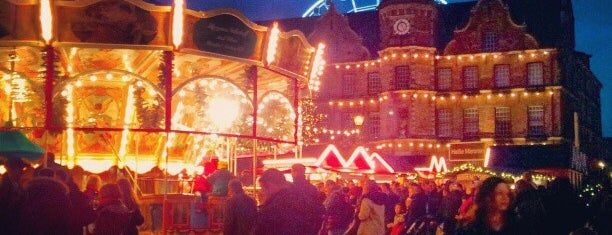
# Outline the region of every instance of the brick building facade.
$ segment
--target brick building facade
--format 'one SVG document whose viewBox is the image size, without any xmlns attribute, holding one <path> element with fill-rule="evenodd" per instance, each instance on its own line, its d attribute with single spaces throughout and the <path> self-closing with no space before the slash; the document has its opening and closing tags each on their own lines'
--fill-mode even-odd
<svg viewBox="0 0 612 235">
<path fill-rule="evenodd" d="M 597 158 L 601 155 L 601 105 L 599 100 L 601 84 L 589 69 L 589 56 L 574 50 L 573 14 L 570 1 L 481 0 L 477 2 L 452 4 L 440 6 L 429 0 L 388 0 L 382 2 L 377 11 L 345 15 L 338 13 L 333 7 L 315 22 L 311 19 L 281 21 L 281 27 L 300 29 L 308 33 L 310 42 L 326 42 L 328 66 L 324 72 L 320 93 L 316 99 L 319 110 L 326 115 L 319 140 L 324 143 L 349 144 L 356 139 L 367 142 L 368 147 L 389 156 L 448 156 L 451 148 L 454 144 L 480 142 L 493 153 L 507 152 L 503 148 L 536 148 L 540 147 L 562 149 L 553 154 L 564 154 L 568 164 L 574 142 L 574 113 L 578 114 L 580 151 Z M 353 119 L 357 115 L 366 117 L 362 127 L 355 126 Z M 544 150 L 541 165 L 532 167 L 548 167 L 547 154 Z M 354 135 L 360 127 L 361 135 Z M 515 152 L 533 152 L 520 150 Z"/>
</svg>

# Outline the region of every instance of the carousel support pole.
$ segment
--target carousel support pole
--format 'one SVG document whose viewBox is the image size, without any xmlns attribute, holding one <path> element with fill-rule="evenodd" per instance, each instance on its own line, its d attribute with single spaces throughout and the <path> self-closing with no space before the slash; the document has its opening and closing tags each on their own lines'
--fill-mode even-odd
<svg viewBox="0 0 612 235">
<path fill-rule="evenodd" d="M 253 108 L 253 113 L 252 134 L 255 138 L 253 140 L 253 167 L 252 172 L 253 176 L 253 196 L 256 197 L 257 187 L 257 181 L 256 183 L 257 177 L 257 151 L 258 146 L 257 131 L 257 121 L 258 117 L 257 108 Z M 258 70 L 256 66 L 253 66 L 248 70 L 247 77 L 253 84 L 253 107 L 258 107 L 259 103 L 258 102 Z"/>
<path fill-rule="evenodd" d="M 54 49 L 51 45 L 47 45 L 44 50 L 46 51 L 45 56 L 45 92 L 45 132 L 48 132 L 52 125 L 52 111 L 53 85 L 54 71 L 54 61 L 55 53 Z M 48 150 L 47 138 L 46 136 L 50 133 L 46 133 L 45 138 L 45 153 L 43 159 L 43 166 L 47 168 Z"/>
<path fill-rule="evenodd" d="M 137 192 L 138 188 L 139 190 L 138 179 L 138 172 L 139 154 L 139 149 L 140 137 L 140 133 L 135 133 L 136 143 L 135 157 L 134 178 L 134 182 L 133 186 L 134 188 L 134 192 Z"/>
<path fill-rule="evenodd" d="M 171 127 L 172 111 L 171 113 L 172 105 L 172 75 L 173 69 L 174 51 L 163 51 L 163 58 L 164 68 L 163 73 L 165 89 L 165 125 L 164 125 L 167 141 L 168 141 L 170 137 Z M 169 152 L 169 148 L 166 144 L 165 150 L 166 154 L 164 176 L 164 184 L 165 186 L 163 194 L 162 211 L 162 228 L 163 234 L 166 234 L 167 228 L 167 223 L 166 218 L 168 214 L 167 202 L 168 186 L 168 166 Z"/>
<path fill-rule="evenodd" d="M 257 172 L 257 150 L 258 141 L 257 139 L 253 139 L 253 195 L 256 195 L 257 186 L 256 188 Z"/>
</svg>

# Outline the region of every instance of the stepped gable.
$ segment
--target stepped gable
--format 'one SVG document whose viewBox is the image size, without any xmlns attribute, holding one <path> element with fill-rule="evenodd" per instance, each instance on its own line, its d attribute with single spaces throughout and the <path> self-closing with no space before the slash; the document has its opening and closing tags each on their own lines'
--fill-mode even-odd
<svg viewBox="0 0 612 235">
<path fill-rule="evenodd" d="M 331 63 L 338 62 L 359 61 L 367 59 L 370 57 L 368 50 L 362 45 L 363 39 L 354 31 L 351 28 L 346 17 L 336 10 L 333 4 L 331 4 L 330 9 L 321 17 L 317 20 L 315 28 L 308 36 L 308 40 L 311 44 L 316 45 L 321 42 L 325 43 L 327 47 L 326 54 L 332 55 L 328 57 Z"/>
<path fill-rule="evenodd" d="M 542 48 L 560 47 L 564 46 L 572 48 L 574 38 L 573 29 L 565 32 L 562 21 L 561 12 L 565 12 L 567 26 L 573 26 L 573 20 L 570 3 L 563 4 L 563 0 L 505 0 L 504 2 L 508 7 L 512 21 L 525 27 L 526 32 L 533 36 Z M 439 15 L 439 30 L 436 41 L 436 47 L 441 53 L 452 39 L 453 31 L 466 27 L 471 15 L 470 12 L 478 2 L 474 1 L 446 4 L 448 5 L 438 5 Z M 365 11 L 367 12 L 350 13 L 344 15 L 351 29 L 363 39 L 362 43 L 368 50 L 372 57 L 378 56 L 381 41 L 378 11 Z M 317 20 L 323 17 L 309 17 L 307 18 L 292 18 L 276 20 L 283 31 L 298 30 L 309 36 L 315 29 Z M 273 21 L 262 21 L 257 23 L 269 27 Z"/>
<path fill-rule="evenodd" d="M 492 39 L 497 41 L 496 45 L 493 51 L 508 51 L 534 49 L 540 48 L 537 42 L 530 34 L 526 33 L 526 27 L 513 22 L 507 5 L 500 0 L 480 0 L 470 12 L 471 16 L 467 24 L 464 28 L 454 31 L 453 38 L 448 44 L 444 50 L 444 54 L 464 54 L 477 53 L 485 51 L 484 41 L 488 34 L 492 35 Z"/>
</svg>

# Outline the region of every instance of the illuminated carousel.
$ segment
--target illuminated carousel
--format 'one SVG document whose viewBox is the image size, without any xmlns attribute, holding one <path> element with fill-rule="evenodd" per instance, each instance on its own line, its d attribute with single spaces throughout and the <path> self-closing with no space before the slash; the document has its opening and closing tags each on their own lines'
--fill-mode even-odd
<svg viewBox="0 0 612 235">
<path fill-rule="evenodd" d="M 41 147 L 55 154 L 55 161 L 70 168 L 80 168 L 86 174 L 107 172 L 111 168 L 128 169 L 134 177 L 158 169 L 168 175 L 202 173 L 201 163 L 213 158 L 228 162 L 231 171 L 237 172 L 236 156 L 251 156 L 257 163 L 257 155 L 298 152 L 302 134 L 300 104 L 319 88 L 318 78 L 325 63 L 322 57 L 324 45 L 311 46 L 300 32 L 281 32 L 276 26 L 266 27 L 252 23 L 239 12 L 229 9 L 200 12 L 183 9 L 184 2 L 177 0 L 173 7 L 157 6 L 134 0 L 87 0 L 67 1 L 7 0 L 0 3 L 0 123 L 10 122 Z"/>
</svg>

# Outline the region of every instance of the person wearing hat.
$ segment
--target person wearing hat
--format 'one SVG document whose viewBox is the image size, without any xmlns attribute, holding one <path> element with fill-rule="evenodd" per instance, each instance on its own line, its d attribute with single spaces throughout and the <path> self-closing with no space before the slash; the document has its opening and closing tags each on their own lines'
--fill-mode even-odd
<svg viewBox="0 0 612 235">
<path fill-rule="evenodd" d="M 20 207 L 21 200 L 23 199 L 23 189 L 20 184 L 21 179 L 26 169 L 29 165 L 20 158 L 10 158 L 5 163 L 6 173 L 4 174 L 0 183 L 0 228 L 5 229 L 6 233 L 4 234 L 15 234 L 17 229 L 12 217 L 14 212 Z"/>
<path fill-rule="evenodd" d="M 228 171 L 228 166 L 227 162 L 220 161 L 218 165 L 218 169 L 212 174 L 208 178 L 208 183 L 213 186 L 211 195 L 218 196 L 227 196 L 228 192 L 228 184 L 230 180 L 235 177 Z"/>
</svg>

